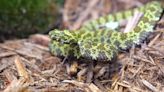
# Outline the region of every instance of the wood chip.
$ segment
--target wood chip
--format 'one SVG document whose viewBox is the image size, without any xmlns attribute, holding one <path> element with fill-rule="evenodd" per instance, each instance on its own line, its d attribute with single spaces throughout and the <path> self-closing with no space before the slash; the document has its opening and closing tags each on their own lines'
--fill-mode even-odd
<svg viewBox="0 0 164 92">
<path fill-rule="evenodd" d="M 25 82 L 27 80 L 23 78 L 19 80 L 15 79 L 10 83 L 10 85 L 2 92 L 33 92 L 29 89 L 28 88 L 29 84 Z"/>
<path fill-rule="evenodd" d="M 30 81 L 30 77 L 24 65 L 19 56 L 18 55 L 15 59 L 15 61 L 14 61 L 19 75 L 20 76 L 26 79 L 28 80 L 26 81 Z"/>
<path fill-rule="evenodd" d="M 65 80 L 62 82 L 70 83 L 82 88 L 86 91 L 84 92 L 102 92 L 97 86 L 92 83 L 91 84 L 80 82 L 73 80 Z"/>
<path fill-rule="evenodd" d="M 14 52 L 9 51 L 9 52 L 0 53 L 0 58 L 8 57 L 9 56 L 16 55 L 16 53 Z"/>
</svg>

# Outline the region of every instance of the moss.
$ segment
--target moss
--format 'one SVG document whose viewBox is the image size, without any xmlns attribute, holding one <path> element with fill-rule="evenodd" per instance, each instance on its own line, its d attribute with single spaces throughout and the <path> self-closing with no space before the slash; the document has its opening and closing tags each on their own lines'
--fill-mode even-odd
<svg viewBox="0 0 164 92">
<path fill-rule="evenodd" d="M 0 32 L 2 36 L 2 34 L 9 35 L 15 35 L 20 37 L 24 37 L 30 34 L 40 32 L 38 33 L 42 33 L 48 30 L 48 28 L 52 21 L 55 21 L 55 18 L 53 14 L 51 13 L 52 7 L 54 3 L 50 3 L 55 0 L 0 0 Z"/>
</svg>

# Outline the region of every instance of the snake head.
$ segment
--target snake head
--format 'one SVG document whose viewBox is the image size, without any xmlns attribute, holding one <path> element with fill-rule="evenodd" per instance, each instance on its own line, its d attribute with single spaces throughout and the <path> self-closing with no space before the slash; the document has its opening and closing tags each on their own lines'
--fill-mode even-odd
<svg viewBox="0 0 164 92">
<path fill-rule="evenodd" d="M 65 30 L 61 31 L 56 29 L 54 30 L 50 32 L 49 31 L 49 35 L 51 39 L 51 40 L 59 42 L 64 44 L 68 44 L 75 43 L 76 40 L 74 35 L 68 30 Z"/>
</svg>

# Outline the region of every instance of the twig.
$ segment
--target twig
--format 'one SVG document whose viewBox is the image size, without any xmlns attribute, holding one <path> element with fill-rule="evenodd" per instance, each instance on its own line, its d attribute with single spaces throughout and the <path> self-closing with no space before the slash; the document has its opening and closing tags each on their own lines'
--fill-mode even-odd
<svg viewBox="0 0 164 92">
<path fill-rule="evenodd" d="M 141 82 L 147 87 L 154 92 L 159 92 L 159 90 L 150 83 L 147 81 L 143 79 L 141 79 Z"/>
<path fill-rule="evenodd" d="M 133 58 L 139 60 L 149 63 L 153 65 L 154 65 L 156 64 L 152 63 L 152 61 L 142 58 L 138 56 L 134 55 Z"/>
<path fill-rule="evenodd" d="M 158 34 L 154 37 L 153 41 L 152 39 L 151 41 L 148 45 L 150 48 L 160 36 L 162 34 Z"/>
<path fill-rule="evenodd" d="M 139 67 L 135 73 L 133 74 L 131 78 L 134 78 L 139 72 L 143 67 L 145 65 L 143 64 L 140 66 Z"/>
<path fill-rule="evenodd" d="M 126 26 L 124 31 L 122 32 L 126 33 L 132 31 L 132 30 L 138 23 L 143 14 L 140 12 L 136 11 L 134 14 L 134 16 L 128 20 L 128 24 Z"/>
</svg>

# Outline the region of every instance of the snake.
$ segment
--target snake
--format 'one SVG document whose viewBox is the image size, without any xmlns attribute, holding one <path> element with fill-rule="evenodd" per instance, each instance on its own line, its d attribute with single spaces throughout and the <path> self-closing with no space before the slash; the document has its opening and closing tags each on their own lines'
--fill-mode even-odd
<svg viewBox="0 0 164 92">
<path fill-rule="evenodd" d="M 143 42 L 147 36 L 154 31 L 155 26 L 159 20 L 161 15 L 163 11 L 163 9 L 162 5 L 160 1 L 152 1 L 142 6 L 129 10 L 122 11 L 100 17 L 97 19 L 91 20 L 85 24 L 79 29 L 75 30 L 70 30 L 64 29 L 66 30 L 61 30 L 55 29 L 49 32 L 49 36 L 51 40 L 49 45 L 50 51 L 53 55 L 58 56 L 69 57 L 73 57 L 79 59 L 81 58 L 90 60 L 101 61 L 110 61 L 115 57 L 117 56 L 120 51 L 125 50 L 133 46 L 134 45 L 141 44 L 142 40 Z M 128 32 L 122 32 L 118 30 L 121 30 L 120 24 L 121 21 L 128 20 L 129 20 L 134 16 L 135 16 L 136 11 L 143 15 L 139 18 L 139 20 L 133 28 Z"/>
</svg>

